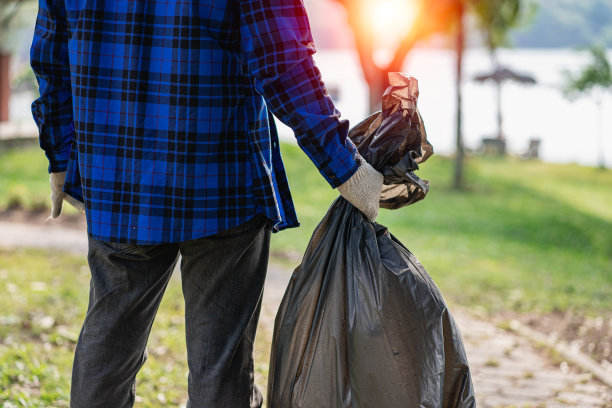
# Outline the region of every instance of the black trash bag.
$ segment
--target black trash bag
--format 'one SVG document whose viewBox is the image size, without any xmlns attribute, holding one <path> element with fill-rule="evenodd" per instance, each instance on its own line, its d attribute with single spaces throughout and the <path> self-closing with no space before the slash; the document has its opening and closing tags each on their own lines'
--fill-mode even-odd
<svg viewBox="0 0 612 408">
<path fill-rule="evenodd" d="M 301 264 L 294 272 L 276 317 L 271 355 L 268 388 L 268 408 L 274 408 L 460 408 L 475 407 L 474 390 L 461 336 L 439 290 L 418 260 L 384 226 L 369 222 L 362 213 L 340 196 L 332 205 L 314 232 Z M 383 98 L 383 111 L 372 116 L 351 130 L 350 135 L 364 158 L 384 174 L 385 186 L 381 199 L 381 207 L 398 208 L 425 198 L 430 184 L 413 173 L 432 153 L 416 103 L 418 89 L 416 79 L 399 74 L 390 74 L 390 85 Z"/>
<path fill-rule="evenodd" d="M 272 408 L 434 408 L 464 408 L 476 406 L 473 387 L 461 336 L 439 290 L 418 260 L 384 226 L 369 222 L 365 216 L 343 198 L 339 196 L 314 232 L 301 264 L 294 272 L 276 317 L 270 364 L 267 407 Z"/>
<path fill-rule="evenodd" d="M 357 125 L 349 131 L 349 136 L 356 146 L 364 159 L 384 175 L 384 184 L 380 202 L 382 208 L 397 209 L 423 199 L 429 190 L 429 182 L 421 179 L 413 172 L 418 169 L 418 164 L 425 162 L 433 153 L 433 148 L 428 140 L 421 116 L 416 105 L 419 93 L 417 79 L 399 73 L 389 73 L 390 85 L 384 93 L 382 101 L 382 111 L 372 115 Z"/>
</svg>

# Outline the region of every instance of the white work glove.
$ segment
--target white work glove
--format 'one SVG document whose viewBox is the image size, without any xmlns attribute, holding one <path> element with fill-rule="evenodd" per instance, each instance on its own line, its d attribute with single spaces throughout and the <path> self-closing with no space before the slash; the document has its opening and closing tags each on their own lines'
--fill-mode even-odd
<svg viewBox="0 0 612 408">
<path fill-rule="evenodd" d="M 361 163 L 357 171 L 344 183 L 337 188 L 340 194 L 348 201 L 365 215 L 372 223 L 377 217 L 379 209 L 379 202 L 383 184 L 383 175 L 375 169 L 362 158 Z"/>
<path fill-rule="evenodd" d="M 63 192 L 63 188 L 66 176 L 66 172 L 58 172 L 56 173 L 50 173 L 50 181 L 51 193 L 52 209 L 51 214 L 48 219 L 55 219 L 61 215 L 63 201 L 65 200 L 82 213 L 85 209 L 84 204 L 71 196 Z"/>
</svg>

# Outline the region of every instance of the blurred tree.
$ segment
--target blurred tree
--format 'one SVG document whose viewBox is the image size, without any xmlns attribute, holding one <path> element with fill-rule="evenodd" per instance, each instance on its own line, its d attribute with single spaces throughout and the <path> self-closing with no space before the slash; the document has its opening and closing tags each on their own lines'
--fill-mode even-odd
<svg viewBox="0 0 612 408">
<path fill-rule="evenodd" d="M 566 71 L 564 72 L 565 80 L 565 84 L 563 90 L 564 94 L 567 98 L 572 100 L 583 94 L 589 95 L 593 97 L 598 109 L 598 133 L 599 155 L 599 165 L 602 169 L 606 167 L 605 159 L 603 131 L 602 121 L 603 117 L 603 97 L 606 92 L 612 91 L 612 71 L 611 64 L 607 57 L 606 50 L 603 46 L 595 46 L 590 49 L 591 61 L 579 74 L 573 75 Z"/>
<path fill-rule="evenodd" d="M 496 51 L 500 47 L 510 45 L 510 30 L 519 26 L 524 20 L 526 14 L 524 9 L 526 1 L 522 0 L 470 0 L 476 19 L 476 23 L 482 31 L 485 46 L 487 47 L 493 60 L 497 61 Z"/>
<path fill-rule="evenodd" d="M 9 31 L 12 29 L 12 23 L 23 5 L 30 2 L 32 0 L 0 0 L 0 122 L 4 122 L 9 120 L 10 79 L 10 75 L 11 53 L 7 46 L 10 42 L 7 40 Z"/>
<path fill-rule="evenodd" d="M 530 27 L 513 33 L 513 40 L 518 47 L 533 48 L 567 48 L 588 47 L 596 42 L 612 49 L 612 2 L 608 0 L 554 0 L 550 1 L 540 0 L 538 4 L 538 13 Z"/>
<path fill-rule="evenodd" d="M 453 185 L 454 189 L 462 189 L 464 185 L 464 151 L 462 119 L 462 83 L 463 55 L 465 47 L 465 24 L 464 20 L 465 8 L 465 4 L 461 3 L 459 6 L 457 16 L 456 43 L 456 131 L 456 146 Z"/>
<path fill-rule="evenodd" d="M 344 5 L 347 11 L 349 23 L 352 30 L 364 77 L 369 87 L 369 111 L 373 112 L 379 109 L 383 93 L 388 83 L 387 76 L 388 72 L 400 72 L 405 59 L 414 46 L 420 41 L 424 40 L 437 33 L 456 33 L 456 95 L 457 101 L 456 124 L 456 154 L 455 171 L 453 184 L 457 188 L 461 188 L 463 181 L 463 169 L 464 153 L 462 133 L 461 106 L 462 57 L 464 49 L 464 11 L 467 0 L 336 0 Z M 392 26 L 385 29 L 387 37 L 382 39 L 386 46 L 395 45 L 391 59 L 381 66 L 374 58 L 381 44 L 375 44 L 376 28 L 383 25 Z M 388 13 L 377 14 L 375 8 L 382 10 L 388 9 Z M 401 7 L 407 4 L 411 7 Z"/>
<path fill-rule="evenodd" d="M 463 164 L 464 156 L 461 115 L 462 106 L 461 101 L 462 66 L 465 38 L 464 15 L 469 12 L 474 15 L 475 19 L 483 34 L 485 43 L 490 52 L 494 67 L 498 68 L 497 56 L 496 52 L 499 47 L 509 44 L 509 34 L 510 30 L 524 23 L 528 17 L 534 15 L 535 8 L 533 0 L 335 0 L 344 5 L 353 34 L 363 73 L 370 90 L 369 105 L 371 113 L 380 107 L 381 97 L 387 85 L 387 72 L 402 71 L 403 63 L 409 53 L 418 42 L 437 34 L 453 35 L 455 39 L 456 61 L 456 95 L 457 101 L 456 124 L 456 158 L 453 184 L 455 188 L 461 188 L 463 184 Z M 381 40 L 397 46 L 392 49 L 392 56 L 386 64 L 376 63 L 376 54 L 381 46 L 380 40 L 376 43 L 376 29 L 380 30 L 381 24 L 389 26 L 396 31 L 387 28 L 387 37 Z M 501 105 L 500 90 L 498 86 L 498 120 L 501 121 Z M 385 9 L 391 12 L 379 14 L 375 11 Z M 380 22 L 381 17 L 387 20 Z"/>
<path fill-rule="evenodd" d="M 401 71 L 403 63 L 407 55 L 418 42 L 440 32 L 448 32 L 456 21 L 460 6 L 464 0 L 336 0 L 345 6 L 349 24 L 352 30 L 364 77 L 369 87 L 370 92 L 369 111 L 374 112 L 380 108 L 381 96 L 388 84 L 387 73 Z M 382 64 L 376 59 L 377 54 L 383 47 L 391 52 L 391 59 L 387 62 Z M 379 34 L 382 30 L 385 35 L 383 39 Z"/>
</svg>

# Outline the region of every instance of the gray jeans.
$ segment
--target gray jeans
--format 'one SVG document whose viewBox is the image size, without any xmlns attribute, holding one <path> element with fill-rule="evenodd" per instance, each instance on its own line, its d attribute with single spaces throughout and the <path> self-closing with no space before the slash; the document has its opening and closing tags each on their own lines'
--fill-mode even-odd
<svg viewBox="0 0 612 408">
<path fill-rule="evenodd" d="M 180 254 L 181 258 L 182 287 L 185 300 L 186 338 L 189 370 L 187 407 L 233 408 L 261 407 L 262 396 L 253 381 L 253 346 L 259 314 L 268 260 L 271 227 L 264 216 L 258 216 L 244 224 L 216 235 L 182 243 L 155 245 L 117 244 L 90 239 L 88 259 L 92 275 L 88 311 L 77 343 L 72 376 L 71 407 L 102 407 L 121 408 L 133 406 L 135 397 L 135 377 L 146 358 L 146 345 L 152 324 L 164 292 Z"/>
</svg>

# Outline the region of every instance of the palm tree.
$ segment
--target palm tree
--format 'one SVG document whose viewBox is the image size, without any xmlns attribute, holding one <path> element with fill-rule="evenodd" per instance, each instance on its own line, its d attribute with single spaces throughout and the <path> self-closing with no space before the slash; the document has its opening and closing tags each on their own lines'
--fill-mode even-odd
<svg viewBox="0 0 612 408">
<path fill-rule="evenodd" d="M 582 94 L 593 95 L 598 110 L 598 134 L 599 156 L 599 167 L 606 168 L 605 159 L 603 129 L 602 130 L 603 108 L 603 98 L 606 92 L 612 91 L 612 73 L 611 64 L 607 57 L 605 47 L 596 46 L 590 49 L 591 61 L 579 74 L 573 75 L 568 72 L 564 72 L 565 80 L 565 84 L 563 90 L 565 96 L 569 99 L 574 99 Z"/>
<path fill-rule="evenodd" d="M 405 17 L 413 23 L 399 40 L 390 62 L 385 66 L 378 66 L 374 60 L 375 46 L 373 39 L 373 28 L 363 16 L 368 4 L 374 4 L 381 5 L 381 0 L 336 0 L 344 5 L 347 11 L 349 23 L 353 32 L 362 70 L 370 91 L 369 102 L 370 113 L 380 108 L 381 97 L 387 85 L 387 72 L 400 72 L 407 55 L 418 42 L 427 38 L 435 33 L 449 33 L 454 30 L 456 34 L 456 94 L 457 100 L 456 127 L 456 159 L 454 180 L 453 185 L 459 189 L 463 184 L 463 164 L 464 154 L 462 134 L 461 109 L 462 58 L 464 47 L 464 29 L 463 18 L 466 0 L 412 0 L 414 6 L 414 15 Z M 411 0 L 399 0 L 409 3 Z"/>
<path fill-rule="evenodd" d="M 509 33 L 511 29 L 523 23 L 527 14 L 523 11 L 528 8 L 533 12 L 535 8 L 525 5 L 529 0 L 457 0 L 458 11 L 455 15 L 456 55 L 456 89 L 457 105 L 456 122 L 456 152 L 453 185 L 454 189 L 462 189 L 464 182 L 464 151 L 462 129 L 462 95 L 461 91 L 462 77 L 462 58 L 465 45 L 464 40 L 465 35 L 464 16 L 468 11 L 474 15 L 484 37 L 484 41 L 489 52 L 496 72 L 501 70 L 497 58 L 497 47 L 509 44 Z M 503 141 L 503 134 L 501 130 L 502 119 L 501 98 L 501 81 L 495 81 L 497 87 L 498 125 L 498 139 Z"/>
<path fill-rule="evenodd" d="M 456 189 L 462 189 L 464 185 L 464 147 L 463 138 L 462 115 L 462 81 L 463 59 L 463 55 L 465 47 L 465 28 L 464 24 L 465 4 L 461 3 L 458 9 L 456 37 L 456 147 L 453 186 Z"/>
<path fill-rule="evenodd" d="M 355 40 L 363 73 L 370 90 L 369 104 L 371 112 L 377 110 L 380 104 L 382 94 L 387 85 L 387 72 L 401 71 L 405 58 L 416 44 L 436 33 L 454 35 L 456 40 L 456 95 L 457 101 L 456 124 L 456 154 L 455 171 L 453 184 L 455 188 L 461 188 L 463 184 L 463 168 L 464 154 L 462 132 L 461 110 L 462 106 L 461 97 L 462 69 L 465 36 L 464 15 L 469 11 L 474 13 L 485 36 L 485 42 L 495 62 L 497 47 L 508 43 L 509 30 L 524 21 L 524 3 L 530 0 L 395 0 L 395 3 L 402 2 L 414 4 L 414 15 L 407 16 L 407 20 L 413 20 L 412 25 L 400 39 L 389 63 L 384 66 L 378 66 L 374 60 L 375 47 L 372 24 L 368 24 L 368 19 L 363 18 L 369 5 L 375 4 L 379 6 L 387 0 L 336 0 L 344 5 Z"/>
</svg>

